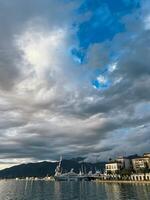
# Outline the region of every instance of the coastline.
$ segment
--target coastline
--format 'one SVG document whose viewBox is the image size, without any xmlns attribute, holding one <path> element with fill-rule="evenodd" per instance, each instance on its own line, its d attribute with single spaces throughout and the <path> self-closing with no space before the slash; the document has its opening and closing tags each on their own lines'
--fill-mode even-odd
<svg viewBox="0 0 150 200">
<path fill-rule="evenodd" d="M 107 183 L 114 184 L 112 183 L 123 184 L 121 183 L 128 184 L 128 183 L 133 184 L 133 183 L 136 184 L 150 184 L 150 181 L 143 181 L 145 180 L 141 181 L 135 181 L 131 180 L 133 181 L 127 180 L 96 180 L 93 182 L 102 183 Z"/>
<path fill-rule="evenodd" d="M 150 180 L 146 181 L 146 180 L 137 181 L 139 180 L 134 181 L 132 180 L 133 181 L 129 180 L 102 180 L 96 179 L 98 180 L 92 180 L 87 182 L 104 183 L 113 184 L 150 184 Z M 39 181 L 54 182 L 58 182 L 60 181 L 56 181 L 53 179 L 39 179 L 41 178 L 35 179 L 25 179 L 21 178 L 23 179 L 0 179 L 0 181 L 7 181 L 11 180 L 18 181 Z M 66 181 L 69 182 L 83 182 L 81 181 Z M 88 181 L 84 181 L 86 182 Z"/>
</svg>

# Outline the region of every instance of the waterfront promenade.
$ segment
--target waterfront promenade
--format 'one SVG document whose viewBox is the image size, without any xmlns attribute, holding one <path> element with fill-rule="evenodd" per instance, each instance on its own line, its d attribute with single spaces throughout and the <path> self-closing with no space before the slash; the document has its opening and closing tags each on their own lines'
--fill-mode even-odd
<svg viewBox="0 0 150 200">
<path fill-rule="evenodd" d="M 102 180 L 99 179 L 95 180 L 96 182 L 101 183 L 107 183 L 114 184 L 112 183 L 123 184 L 130 184 L 128 183 L 133 184 L 150 184 L 150 181 L 144 181 L 146 180 L 140 181 L 126 180 Z"/>
</svg>

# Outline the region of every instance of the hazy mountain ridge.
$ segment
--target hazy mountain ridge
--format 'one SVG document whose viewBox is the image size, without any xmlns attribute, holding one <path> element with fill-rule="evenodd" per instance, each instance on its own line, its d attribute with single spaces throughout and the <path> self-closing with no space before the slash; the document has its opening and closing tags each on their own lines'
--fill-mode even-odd
<svg viewBox="0 0 150 200">
<path fill-rule="evenodd" d="M 54 175 L 56 166 L 57 166 L 58 162 L 49 162 L 45 161 L 43 162 L 33 163 L 23 164 L 11 167 L 6 169 L 0 170 L 0 178 L 7 178 L 24 177 L 44 177 L 48 175 Z M 78 172 L 82 169 L 85 172 L 91 171 L 92 169 L 93 173 L 96 169 L 99 170 L 104 170 L 104 168 L 105 162 L 93 163 L 78 162 L 76 159 L 71 159 L 69 160 L 62 160 L 62 168 L 63 172 L 68 171 L 69 171 L 73 168 L 75 172 L 79 173 Z"/>
</svg>

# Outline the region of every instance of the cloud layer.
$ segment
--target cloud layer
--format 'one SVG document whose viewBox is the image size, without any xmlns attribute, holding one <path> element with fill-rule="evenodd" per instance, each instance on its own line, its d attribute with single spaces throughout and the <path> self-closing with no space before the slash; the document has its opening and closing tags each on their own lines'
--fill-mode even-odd
<svg viewBox="0 0 150 200">
<path fill-rule="evenodd" d="M 0 34 L 0 113 L 1 117 L 0 126 L 0 139 L 1 143 L 0 148 L 1 153 L 0 158 L 1 163 L 17 163 L 41 160 L 58 159 L 61 154 L 67 157 L 86 156 L 102 160 L 107 160 L 110 156 L 114 156 L 122 154 L 141 153 L 149 151 L 150 99 L 150 93 L 149 89 L 150 81 L 150 49 L 148 44 L 150 43 L 150 16 L 149 11 L 150 5 L 148 1 L 142 1 L 137 5 L 137 1 L 132 8 L 126 3 L 129 1 L 123 1 L 128 8 L 125 12 L 112 8 L 109 1 L 105 1 L 105 4 L 99 5 L 99 10 L 92 10 L 82 1 L 46 1 L 42 2 L 33 0 L 22 2 L 16 0 L 12 2 L 8 1 L 0 1 L 1 15 L 5 16 L 5 20 L 0 17 L 0 23 L 1 27 Z M 83 29 L 87 28 L 91 35 L 102 32 L 96 32 L 104 25 L 106 21 L 113 25 L 116 20 L 125 28 L 116 29 L 107 36 L 95 39 L 89 39 L 86 35 Z M 107 19 L 98 20 L 106 11 L 109 14 Z M 83 34 L 86 45 L 81 42 Z M 115 18 L 110 22 L 110 16 Z"/>
</svg>

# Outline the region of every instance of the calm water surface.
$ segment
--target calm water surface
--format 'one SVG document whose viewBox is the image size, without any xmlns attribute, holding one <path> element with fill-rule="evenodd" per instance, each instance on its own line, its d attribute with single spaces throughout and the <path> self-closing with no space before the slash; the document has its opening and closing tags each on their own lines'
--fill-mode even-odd
<svg viewBox="0 0 150 200">
<path fill-rule="evenodd" d="M 130 200 L 150 200 L 150 184 L 113 184 L 106 183 L 84 182 L 55 182 L 43 181 L 39 181 L 9 180 L 6 181 L 1 179 L 0 184 L 0 200 L 125 200 L 123 199 Z"/>
</svg>

